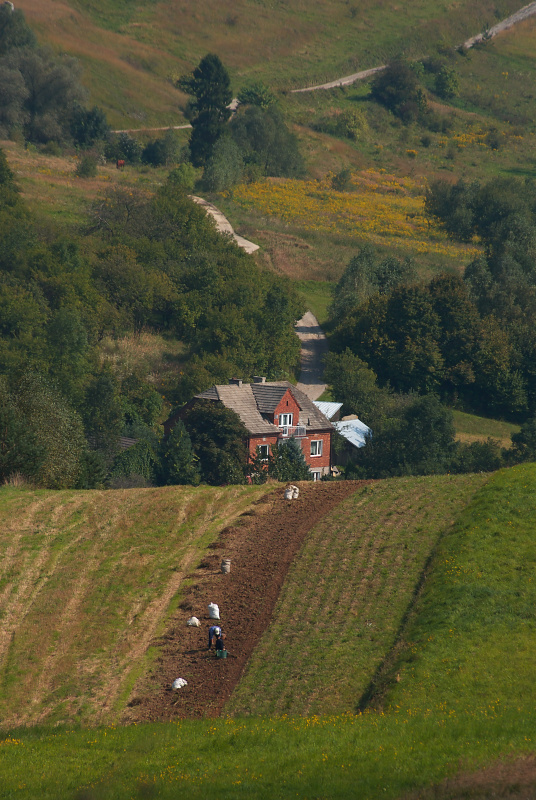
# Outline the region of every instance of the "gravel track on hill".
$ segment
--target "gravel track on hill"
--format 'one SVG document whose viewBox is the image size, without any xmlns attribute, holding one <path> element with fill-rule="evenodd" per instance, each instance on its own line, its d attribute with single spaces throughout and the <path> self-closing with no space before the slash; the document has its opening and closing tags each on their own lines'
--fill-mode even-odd
<svg viewBox="0 0 536 800">
<path fill-rule="evenodd" d="M 490 40 L 499 34 L 511 28 L 516 24 L 525 20 L 536 14 L 536 0 L 529 4 L 495 25 L 491 27 L 484 33 L 480 33 L 465 41 L 461 46 L 465 50 L 471 49 L 474 45 L 486 40 Z M 365 80 L 386 69 L 387 65 L 381 65 L 376 67 L 360 71 L 344 77 L 336 79 L 330 82 L 292 90 L 291 93 L 301 93 L 334 88 L 351 85 L 356 82 L 361 80 Z"/>
<path fill-rule="evenodd" d="M 152 644 L 162 647 L 152 674 L 141 679 L 133 691 L 122 721 L 128 723 L 202 717 L 217 717 L 234 689 L 250 656 L 269 623 L 282 586 L 290 566 L 308 533 L 320 519 L 361 486 L 363 482 L 348 481 L 337 483 L 301 483 L 299 500 L 285 501 L 281 487 L 257 501 L 253 509 L 242 516 L 237 525 L 224 529 L 208 556 L 200 564 L 193 575 L 194 581 L 185 599 L 173 617 L 166 633 Z M 229 656 L 226 660 L 216 659 L 213 653 L 207 651 L 208 629 L 211 623 L 208 617 L 208 602 L 218 603 Z M 186 678 L 188 685 L 177 692 L 171 689 L 172 681 L 178 677 Z M 231 572 L 225 576 L 219 569 L 222 556 L 231 559 Z M 187 628 L 186 621 L 193 614 L 201 621 L 201 628 Z"/>
<path fill-rule="evenodd" d="M 300 376 L 297 388 L 304 392 L 312 401 L 317 400 L 328 387 L 323 378 L 324 368 L 324 358 L 329 349 L 327 339 L 316 318 L 311 311 L 307 311 L 301 319 L 296 323 L 295 330 L 301 342 L 301 367 Z"/>
</svg>

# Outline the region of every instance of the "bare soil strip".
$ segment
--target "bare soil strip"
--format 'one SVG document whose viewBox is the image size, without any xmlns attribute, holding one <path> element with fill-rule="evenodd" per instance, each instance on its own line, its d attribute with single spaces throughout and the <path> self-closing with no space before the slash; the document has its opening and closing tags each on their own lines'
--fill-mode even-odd
<svg viewBox="0 0 536 800">
<path fill-rule="evenodd" d="M 400 800 L 489 800 L 493 798 L 507 800 L 533 800 L 536 796 L 536 755 L 528 755 L 517 758 L 507 758 L 492 765 L 480 771 L 470 773 L 464 772 L 449 778 L 440 783 L 428 788 L 405 794 Z"/>
<path fill-rule="evenodd" d="M 253 517 L 250 512 L 243 515 L 240 525 L 224 529 L 213 549 L 213 554 L 204 560 L 196 571 L 195 580 L 188 598 L 175 615 L 166 634 L 157 642 L 162 648 L 154 674 L 141 680 L 133 692 L 123 722 L 132 722 L 218 716 L 238 681 L 247 662 L 269 622 L 282 585 L 291 564 L 310 529 L 326 514 L 361 486 L 362 482 L 347 482 L 337 483 L 306 483 L 300 485 L 300 498 L 295 501 L 285 501 L 281 488 L 257 501 Z M 207 651 L 209 620 L 207 607 L 210 602 L 218 603 L 220 610 L 222 627 L 227 636 L 228 659 L 216 659 L 213 653 Z M 231 558 L 231 573 L 224 575 L 218 568 L 222 557 Z M 170 686 L 176 677 L 186 678 L 187 686 L 175 693 Z M 203 622 L 200 628 L 186 627 L 186 621 L 193 614 Z"/>
</svg>

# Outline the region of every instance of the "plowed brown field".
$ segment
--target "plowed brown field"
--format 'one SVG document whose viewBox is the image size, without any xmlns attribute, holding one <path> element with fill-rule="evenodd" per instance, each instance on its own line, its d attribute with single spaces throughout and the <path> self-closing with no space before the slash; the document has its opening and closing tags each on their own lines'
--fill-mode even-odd
<svg viewBox="0 0 536 800">
<path fill-rule="evenodd" d="M 165 635 L 156 643 L 162 647 L 153 675 L 142 678 L 134 689 L 123 722 L 130 722 L 218 716 L 238 681 L 249 658 L 269 622 L 282 585 L 291 563 L 308 533 L 319 520 L 363 484 L 349 481 L 338 483 L 300 483 L 300 497 L 294 501 L 285 501 L 281 488 L 257 501 L 253 510 L 243 515 L 240 524 L 223 530 L 218 541 L 213 546 L 213 553 L 199 565 L 188 598 L 177 611 Z M 211 602 L 218 604 L 221 616 L 221 625 L 227 637 L 228 659 L 217 659 L 213 653 L 207 651 L 209 621 L 207 605 Z M 231 572 L 223 575 L 219 569 L 222 556 L 231 559 Z M 187 686 L 177 691 L 170 689 L 176 677 L 187 679 Z M 187 627 L 186 622 L 191 615 L 197 616 L 201 622 L 201 628 Z"/>
</svg>

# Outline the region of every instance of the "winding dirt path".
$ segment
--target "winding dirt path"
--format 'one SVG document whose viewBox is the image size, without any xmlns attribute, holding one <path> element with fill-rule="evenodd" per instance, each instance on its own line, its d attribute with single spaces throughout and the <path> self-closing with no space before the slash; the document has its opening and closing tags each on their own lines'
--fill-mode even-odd
<svg viewBox="0 0 536 800">
<path fill-rule="evenodd" d="M 461 47 L 467 50 L 471 48 L 479 42 L 493 38 L 498 34 L 514 26 L 515 24 L 525 20 L 536 13 L 536 1 L 522 8 L 504 20 L 493 26 L 484 32 L 472 37 L 464 42 Z M 354 74 L 322 84 L 298 89 L 291 90 L 291 93 L 298 93 L 309 92 L 324 89 L 329 89 L 352 84 L 360 80 L 364 80 L 379 72 L 385 70 L 387 65 L 382 65 L 377 67 L 354 73 Z"/>
<path fill-rule="evenodd" d="M 243 249 L 248 253 L 253 253 L 259 249 L 259 245 L 255 244 L 235 233 L 233 228 L 228 220 L 220 210 L 215 205 L 200 197 L 189 195 L 190 199 L 205 209 L 206 213 L 214 218 L 218 231 L 221 233 L 230 235 L 235 241 L 237 245 Z"/>
<path fill-rule="evenodd" d="M 328 342 L 316 318 L 311 311 L 307 311 L 301 319 L 296 323 L 295 330 L 301 342 L 301 364 L 300 379 L 296 387 L 304 392 L 312 401 L 317 400 L 328 387 L 323 378 L 324 366 L 324 357 L 328 351 Z"/>
</svg>

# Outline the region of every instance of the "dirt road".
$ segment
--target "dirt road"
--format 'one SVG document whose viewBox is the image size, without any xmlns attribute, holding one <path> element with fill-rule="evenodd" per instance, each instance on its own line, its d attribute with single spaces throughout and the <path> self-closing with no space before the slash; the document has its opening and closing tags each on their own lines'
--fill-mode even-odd
<svg viewBox="0 0 536 800">
<path fill-rule="evenodd" d="M 515 24 L 528 18 L 536 13 L 536 1 L 524 7 L 496 25 L 481 33 L 465 41 L 461 46 L 465 49 L 469 49 L 479 42 L 493 38 L 498 34 L 514 26 Z M 366 79 L 377 73 L 386 69 L 386 65 L 382 65 L 377 67 L 358 72 L 353 74 L 327 83 L 294 90 L 290 93 L 300 93 L 314 91 L 322 89 L 329 89 L 353 84 L 355 82 Z"/>
<path fill-rule="evenodd" d="M 243 249 L 248 253 L 252 253 L 259 249 L 259 245 L 251 242 L 235 233 L 233 228 L 230 223 L 220 210 L 216 206 L 202 198 L 195 196 L 189 196 L 193 201 L 204 208 L 207 214 L 213 217 L 216 223 L 217 229 L 221 233 L 230 235 L 235 241 L 237 245 Z"/>
<path fill-rule="evenodd" d="M 323 378 L 324 366 L 324 357 L 328 351 L 327 339 L 316 318 L 311 311 L 307 311 L 295 326 L 295 330 L 301 342 L 301 364 L 300 379 L 296 387 L 304 392 L 312 401 L 318 399 L 327 388 Z"/>
<path fill-rule="evenodd" d="M 536 13 L 536 2 L 532 2 L 496 25 L 493 26 L 484 32 L 473 37 L 464 42 L 462 46 L 465 49 L 469 49 L 479 42 L 493 38 L 498 34 L 512 27 L 517 23 L 523 21 Z"/>
</svg>

